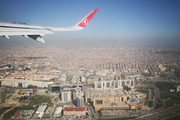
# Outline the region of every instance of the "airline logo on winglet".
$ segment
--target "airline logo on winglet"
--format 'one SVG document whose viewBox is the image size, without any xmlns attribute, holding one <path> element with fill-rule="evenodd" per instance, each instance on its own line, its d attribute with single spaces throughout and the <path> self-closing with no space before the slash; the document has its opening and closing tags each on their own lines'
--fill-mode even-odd
<svg viewBox="0 0 180 120">
<path fill-rule="evenodd" d="M 86 25 L 88 23 L 88 19 L 84 19 L 82 23 L 84 25 Z"/>
<path fill-rule="evenodd" d="M 84 28 L 88 23 L 94 15 L 98 10 L 99 9 L 94 9 L 91 13 L 86 16 L 78 25 L 79 26 Z"/>
</svg>

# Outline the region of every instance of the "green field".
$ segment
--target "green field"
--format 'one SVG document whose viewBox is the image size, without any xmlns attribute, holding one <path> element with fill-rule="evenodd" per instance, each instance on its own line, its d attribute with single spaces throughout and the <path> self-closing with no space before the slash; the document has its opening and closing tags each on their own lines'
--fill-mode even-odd
<svg viewBox="0 0 180 120">
<path fill-rule="evenodd" d="M 153 101 L 147 101 L 148 103 L 148 107 L 153 107 Z"/>
<path fill-rule="evenodd" d="M 41 96 L 35 95 L 37 96 L 33 96 L 31 99 L 33 100 L 28 104 L 31 105 L 39 105 L 43 103 L 48 103 L 48 106 L 53 106 L 52 100 L 51 97 L 47 96 Z"/>
<path fill-rule="evenodd" d="M 141 92 L 147 94 L 150 92 L 147 90 L 137 90 L 135 91 Z"/>
<path fill-rule="evenodd" d="M 180 101 L 180 98 L 173 95 L 169 93 L 162 92 L 160 95 L 161 99 L 165 99 L 170 98 Z"/>
<path fill-rule="evenodd" d="M 150 87 L 151 90 L 154 90 L 154 87 Z"/>
<path fill-rule="evenodd" d="M 168 99 L 170 100 L 166 100 L 165 103 L 169 106 L 174 106 L 174 104 L 176 104 L 180 103 L 180 101 L 173 99 Z"/>
<path fill-rule="evenodd" d="M 159 86 L 157 87 L 159 87 L 164 90 L 166 90 L 174 86 L 175 84 L 176 86 L 176 83 L 172 83 L 160 82 L 155 83 Z"/>
</svg>

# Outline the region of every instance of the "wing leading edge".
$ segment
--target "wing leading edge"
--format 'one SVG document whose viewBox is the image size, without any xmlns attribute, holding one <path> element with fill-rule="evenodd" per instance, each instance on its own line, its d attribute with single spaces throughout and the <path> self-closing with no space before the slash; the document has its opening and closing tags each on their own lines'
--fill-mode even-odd
<svg viewBox="0 0 180 120">
<path fill-rule="evenodd" d="M 46 34 L 54 34 L 53 31 L 69 31 L 82 30 L 88 23 L 94 15 L 98 10 L 99 9 L 95 9 L 91 12 L 78 23 L 75 25 L 71 27 L 46 27 L 31 25 L 26 24 L 22 23 L 21 24 L 17 23 L 8 23 L 0 22 L 0 36 L 2 36 L 8 39 L 9 39 L 9 36 L 17 35 L 21 35 L 27 38 L 31 38 L 39 42 L 44 43 L 45 43 L 44 39 L 40 36 L 42 36 Z"/>
</svg>

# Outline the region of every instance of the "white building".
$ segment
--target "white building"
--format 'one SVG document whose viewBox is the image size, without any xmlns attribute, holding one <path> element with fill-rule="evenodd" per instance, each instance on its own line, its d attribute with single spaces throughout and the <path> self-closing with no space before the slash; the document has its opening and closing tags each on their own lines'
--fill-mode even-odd
<svg viewBox="0 0 180 120">
<path fill-rule="evenodd" d="M 29 84 L 28 85 L 28 80 L 22 80 L 22 86 L 23 88 L 27 88 Z"/>
<path fill-rule="evenodd" d="M 60 116 L 62 111 L 62 107 L 58 107 L 60 106 L 56 107 L 54 114 L 53 118 L 54 117 L 55 118 Z"/>
<path fill-rule="evenodd" d="M 122 89 L 123 90 L 126 85 L 128 88 L 134 88 L 134 79 L 127 79 L 125 80 L 117 80 L 103 81 L 99 81 L 95 82 L 95 90 L 99 90 L 114 89 Z"/>
<path fill-rule="evenodd" d="M 61 96 L 62 102 L 67 102 L 71 101 L 71 92 L 69 88 L 64 88 L 61 92 Z"/>
</svg>

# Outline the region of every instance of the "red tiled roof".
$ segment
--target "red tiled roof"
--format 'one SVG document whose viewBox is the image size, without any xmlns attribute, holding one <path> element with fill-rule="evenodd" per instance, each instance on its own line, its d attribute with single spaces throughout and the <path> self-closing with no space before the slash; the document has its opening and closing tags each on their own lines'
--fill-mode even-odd
<svg viewBox="0 0 180 120">
<path fill-rule="evenodd" d="M 85 111 L 86 109 L 86 107 L 80 107 L 72 108 L 66 107 L 65 106 L 64 111 Z"/>
</svg>

